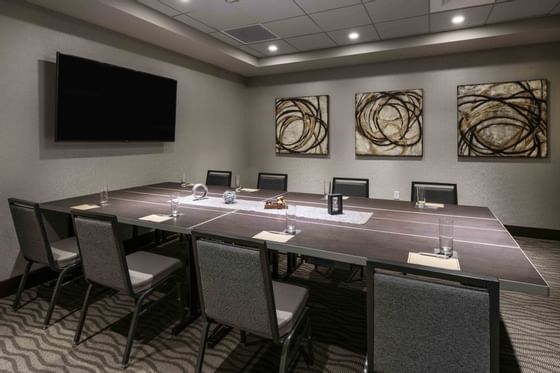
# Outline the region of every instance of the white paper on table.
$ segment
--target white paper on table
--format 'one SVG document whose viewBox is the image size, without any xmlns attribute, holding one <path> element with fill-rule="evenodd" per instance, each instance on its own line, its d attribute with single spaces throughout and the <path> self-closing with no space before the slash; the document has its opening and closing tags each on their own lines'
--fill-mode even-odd
<svg viewBox="0 0 560 373">
<path fill-rule="evenodd" d="M 409 252 L 408 258 L 407 262 L 411 264 L 416 264 L 420 265 L 452 270 L 460 270 L 459 259 L 457 258 L 441 258 L 418 254 L 420 253 Z"/>
<path fill-rule="evenodd" d="M 250 193 L 257 192 L 261 189 L 244 188 L 241 188 L 241 191 L 244 192 L 248 192 Z"/>
<path fill-rule="evenodd" d="M 143 217 L 140 217 L 139 220 L 141 220 L 159 223 L 159 222 L 163 222 L 168 220 L 173 219 L 173 217 L 166 215 L 155 214 L 151 214 Z"/>
<path fill-rule="evenodd" d="M 274 233 L 267 231 L 261 231 L 261 232 L 253 236 L 253 238 L 267 241 L 271 241 L 284 243 L 290 240 L 295 235 L 280 233 Z"/>
<path fill-rule="evenodd" d="M 435 209 L 440 208 L 444 208 L 445 206 L 444 204 L 440 203 L 434 203 L 426 202 L 424 206 L 427 208 L 433 208 Z"/>
<path fill-rule="evenodd" d="M 82 210 L 88 210 L 98 208 L 101 206 L 89 204 L 80 204 L 82 205 L 71 206 L 71 209 Z"/>
</svg>

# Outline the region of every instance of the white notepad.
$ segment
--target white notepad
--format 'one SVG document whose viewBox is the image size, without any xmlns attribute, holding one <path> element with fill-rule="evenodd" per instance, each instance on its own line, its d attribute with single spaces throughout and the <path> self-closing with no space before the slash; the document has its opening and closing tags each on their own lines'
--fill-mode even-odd
<svg viewBox="0 0 560 373">
<path fill-rule="evenodd" d="M 288 241 L 292 238 L 294 237 L 294 235 L 279 233 L 274 233 L 267 231 L 261 231 L 261 232 L 253 236 L 253 238 L 267 241 L 271 241 L 284 243 Z"/>
<path fill-rule="evenodd" d="M 173 219 L 173 217 L 166 215 L 155 214 L 151 214 L 151 215 L 140 217 L 139 220 L 142 220 L 147 221 L 160 223 L 168 220 Z"/>
<path fill-rule="evenodd" d="M 436 203 L 426 202 L 425 205 L 426 208 L 430 208 L 434 209 L 443 208 L 445 207 L 445 205 L 441 203 Z"/>
<path fill-rule="evenodd" d="M 80 204 L 82 205 L 71 206 L 71 209 L 82 210 L 88 210 L 98 208 L 101 206 L 89 204 Z"/>
<path fill-rule="evenodd" d="M 441 258 L 423 255 L 417 253 L 409 252 L 408 258 L 407 262 L 411 264 L 415 264 L 451 270 L 455 270 L 459 271 L 460 267 L 458 258 Z"/>
<path fill-rule="evenodd" d="M 243 192 L 247 192 L 251 193 L 254 192 L 258 192 L 259 190 L 260 189 L 245 188 L 241 188 L 242 193 Z"/>
</svg>

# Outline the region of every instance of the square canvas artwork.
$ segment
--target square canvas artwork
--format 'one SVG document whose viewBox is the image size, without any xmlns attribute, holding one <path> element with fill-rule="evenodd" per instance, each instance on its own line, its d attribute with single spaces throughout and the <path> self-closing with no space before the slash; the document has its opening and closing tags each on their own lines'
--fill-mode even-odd
<svg viewBox="0 0 560 373">
<path fill-rule="evenodd" d="M 329 97 L 326 95 L 312 96 L 290 98 L 278 98 L 275 103 L 276 139 L 276 153 L 289 154 L 322 155 L 327 155 L 329 150 Z"/>
<path fill-rule="evenodd" d="M 547 99 L 548 89 L 546 80 L 526 80 L 522 81 L 466 85 L 458 86 L 458 155 L 464 157 L 515 157 L 544 158 L 548 156 L 547 135 Z"/>
<path fill-rule="evenodd" d="M 423 91 L 419 89 L 384 92 L 358 93 L 355 97 L 355 119 L 356 123 L 355 134 L 355 154 L 371 156 L 395 156 L 418 157 L 423 155 L 423 123 L 422 119 L 423 105 Z"/>
</svg>

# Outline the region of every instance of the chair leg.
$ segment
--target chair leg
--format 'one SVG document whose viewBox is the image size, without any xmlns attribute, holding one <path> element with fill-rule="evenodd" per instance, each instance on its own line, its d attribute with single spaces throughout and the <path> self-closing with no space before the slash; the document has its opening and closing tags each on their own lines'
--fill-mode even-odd
<svg viewBox="0 0 560 373">
<path fill-rule="evenodd" d="M 202 371 L 203 364 L 204 360 L 204 356 L 207 343 L 208 334 L 209 334 L 210 323 L 208 322 L 204 322 L 203 324 L 203 328 L 201 336 L 198 354 L 196 371 L 197 373 L 201 373 Z"/>
<path fill-rule="evenodd" d="M 121 365 L 123 369 L 127 368 L 130 354 L 133 342 L 137 327 L 142 306 L 144 300 L 148 293 L 146 292 L 141 295 L 136 301 L 134 312 L 128 335 L 127 342 L 123 356 Z"/>
<path fill-rule="evenodd" d="M 306 333 L 308 352 L 308 363 L 307 361 L 308 366 L 313 366 L 314 362 L 314 355 L 312 339 L 312 332 L 311 323 L 308 315 L 306 322 L 306 329 L 307 329 Z"/>
<path fill-rule="evenodd" d="M 12 308 L 14 311 L 18 309 L 22 294 L 25 289 L 25 286 L 27 281 L 28 275 L 31 269 L 33 262 L 29 261 L 27 263 L 18 288 L 16 296 L 13 303 Z"/>
<path fill-rule="evenodd" d="M 62 284 L 65 276 L 72 268 L 74 267 L 70 266 L 63 269 L 60 273 L 56 282 L 48 309 L 43 325 L 43 329 L 48 328 L 56 303 L 60 290 Z"/>
<path fill-rule="evenodd" d="M 81 336 L 83 329 L 84 324 L 89 306 L 89 300 L 93 286 L 93 284 L 89 284 L 86 292 L 81 311 L 80 316 L 79 322 L 77 327 L 73 341 L 73 345 L 78 345 L 80 341 Z"/>
<path fill-rule="evenodd" d="M 179 324 L 183 323 L 185 319 L 185 304 L 184 289 L 183 291 L 184 286 L 183 282 L 181 278 L 177 278 L 177 291 L 179 312 Z"/>
<path fill-rule="evenodd" d="M 279 372 L 282 373 L 287 373 L 288 366 L 288 362 L 289 350 L 291 344 L 292 338 L 288 337 L 284 341 L 282 345 L 282 350 L 281 354 L 280 367 Z"/>
</svg>

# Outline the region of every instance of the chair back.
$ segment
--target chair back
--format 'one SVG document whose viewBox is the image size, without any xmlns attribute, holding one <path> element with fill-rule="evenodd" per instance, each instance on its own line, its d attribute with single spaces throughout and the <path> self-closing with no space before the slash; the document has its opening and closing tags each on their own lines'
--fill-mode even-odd
<svg viewBox="0 0 560 373">
<path fill-rule="evenodd" d="M 232 172 L 230 171 L 207 170 L 206 185 L 210 185 L 223 186 L 230 187 L 231 185 Z"/>
<path fill-rule="evenodd" d="M 38 203 L 13 198 L 9 198 L 8 200 L 11 213 L 17 237 L 22 255 L 26 260 L 50 266 L 55 269 L 55 265 L 48 237 L 45 228 L 42 214 Z"/>
<path fill-rule="evenodd" d="M 132 295 L 133 293 L 125 255 L 118 233 L 118 225 L 117 218 L 112 215 L 98 213 L 77 211 L 73 210 L 72 213 L 73 222 L 79 249 L 82 260 L 83 272 L 87 281 Z"/>
<path fill-rule="evenodd" d="M 242 330 L 278 342 L 279 336 L 276 313 L 271 280 L 268 265 L 266 244 L 263 242 L 239 240 L 226 237 L 193 232 L 193 250 L 201 303 L 202 313 L 206 319 L 241 329 Z"/>
<path fill-rule="evenodd" d="M 262 189 L 283 191 L 287 191 L 288 174 L 270 173 L 266 173 L 260 172 L 258 175 L 257 189 Z"/>
<path fill-rule="evenodd" d="M 334 177 L 332 184 L 332 193 L 339 193 L 347 196 L 362 197 L 369 198 L 369 179 L 353 178 L 344 178 Z"/>
<path fill-rule="evenodd" d="M 426 202 L 442 203 L 447 204 L 458 204 L 457 189 L 457 184 L 446 183 L 428 182 L 421 182 L 413 181 L 411 189 L 411 201 L 416 203 L 417 199 L 417 188 L 422 188 L 424 191 L 424 195 Z"/>
<path fill-rule="evenodd" d="M 499 358 L 499 285 L 497 279 L 492 278 L 459 274 L 444 270 L 419 268 L 415 266 L 397 265 L 369 261 L 368 267 L 368 357 L 373 359 L 373 370 L 383 372 L 448 372 L 461 371 L 484 372 L 498 372 Z M 399 272 L 390 274 L 386 270 Z M 379 272 L 375 269 L 381 269 L 386 272 Z"/>
</svg>

